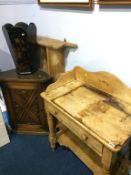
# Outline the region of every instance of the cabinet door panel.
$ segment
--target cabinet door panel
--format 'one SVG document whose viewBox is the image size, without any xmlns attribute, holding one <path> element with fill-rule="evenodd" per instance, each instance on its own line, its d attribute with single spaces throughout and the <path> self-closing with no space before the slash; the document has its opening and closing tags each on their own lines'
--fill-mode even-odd
<svg viewBox="0 0 131 175">
<path fill-rule="evenodd" d="M 24 124 L 31 125 L 43 125 L 43 127 L 46 123 L 46 119 L 44 114 L 43 103 L 43 102 L 40 96 L 40 93 L 42 89 L 41 86 L 41 84 L 37 83 L 7 83 L 5 86 L 8 95 L 8 99 L 7 100 L 11 103 L 7 106 L 9 106 L 10 114 L 11 112 L 10 117 L 11 123 L 13 123 L 13 127 L 16 128 L 20 126 L 21 125 L 26 125 Z"/>
<path fill-rule="evenodd" d="M 10 125 L 14 132 L 20 133 L 41 134 L 46 134 L 48 133 L 48 129 L 46 116 L 45 111 L 43 99 L 41 98 L 40 93 L 44 91 L 48 85 L 52 82 L 52 78 L 47 74 L 43 71 L 39 70 L 29 75 L 21 75 L 17 74 L 15 68 L 14 70 L 6 71 L 1 73 L 0 76 L 0 82 L 5 100 L 8 112 L 9 120 Z"/>
<path fill-rule="evenodd" d="M 25 88 L 20 86 L 22 88 L 20 89 L 16 89 L 11 87 L 9 90 L 11 95 L 11 99 L 15 112 L 16 124 L 24 124 L 28 123 L 33 124 L 39 124 L 41 123 L 39 115 L 39 96 L 40 90 L 39 86 L 36 88 L 32 87 L 32 85 L 30 89 Z"/>
</svg>

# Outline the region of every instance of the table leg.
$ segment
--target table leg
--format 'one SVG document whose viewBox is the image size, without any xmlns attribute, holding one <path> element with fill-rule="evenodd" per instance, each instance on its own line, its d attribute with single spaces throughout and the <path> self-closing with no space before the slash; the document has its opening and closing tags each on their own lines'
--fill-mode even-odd
<svg viewBox="0 0 131 175">
<path fill-rule="evenodd" d="M 129 149 L 129 158 L 128 156 L 130 162 L 131 160 L 131 142 L 130 140 Z"/>
<path fill-rule="evenodd" d="M 48 112 L 47 111 L 47 116 L 49 131 L 49 141 L 52 149 L 54 152 L 56 145 L 56 137 L 55 130 L 54 121 L 54 117 Z"/>
<path fill-rule="evenodd" d="M 103 151 L 102 160 L 103 167 L 102 170 L 102 175 L 111 175 L 111 166 L 112 162 L 113 154 L 108 148 L 104 147 Z"/>
<path fill-rule="evenodd" d="M 130 140 L 129 146 L 129 150 L 128 154 L 129 152 L 128 157 L 128 163 L 129 165 L 128 170 L 128 174 L 131 175 L 131 142 Z"/>
<path fill-rule="evenodd" d="M 112 175 L 110 173 L 110 169 L 106 168 L 108 167 L 103 166 L 102 173 L 102 175 Z"/>
</svg>

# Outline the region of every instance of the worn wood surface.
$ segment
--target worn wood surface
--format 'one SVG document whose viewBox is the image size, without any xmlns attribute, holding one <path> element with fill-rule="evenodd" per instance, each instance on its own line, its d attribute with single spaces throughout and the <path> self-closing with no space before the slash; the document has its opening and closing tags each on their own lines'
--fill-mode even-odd
<svg viewBox="0 0 131 175">
<path fill-rule="evenodd" d="M 41 94 L 45 101 L 45 105 L 46 111 L 56 118 L 63 125 L 71 131 L 67 134 L 66 130 L 61 128 L 58 135 L 57 140 L 61 145 L 67 146 L 86 164 L 92 165 L 90 170 L 93 170 L 94 174 L 98 174 L 97 166 L 100 168 L 100 175 L 114 175 L 112 172 L 112 167 L 116 164 L 118 156 L 117 152 L 122 152 L 124 147 L 129 144 L 131 137 L 131 115 L 130 111 L 131 107 L 131 98 L 130 89 L 119 80 L 118 78 L 111 74 L 106 72 L 97 72 L 95 73 L 86 71 L 79 67 L 77 67 L 70 71 L 62 74 L 58 80 L 54 83 L 49 86 L 45 92 Z M 99 166 L 99 162 L 96 166 L 91 164 L 92 158 L 87 154 L 90 158 L 88 163 L 85 159 L 81 149 L 81 143 L 86 148 L 90 148 L 101 160 L 101 166 Z M 72 133 L 77 136 L 80 140 L 79 146 L 73 143 Z M 52 135 L 56 136 L 55 131 L 56 130 L 52 129 Z M 55 147 L 54 142 L 53 142 L 51 147 Z M 128 150 L 131 150 L 130 146 L 127 146 Z M 77 154 L 76 150 L 78 146 L 79 148 Z M 53 119 L 49 122 L 53 123 Z M 123 153 L 127 155 L 127 152 Z"/>
<path fill-rule="evenodd" d="M 37 41 L 38 45 L 54 49 L 60 49 L 66 47 L 76 48 L 77 46 L 77 44 L 68 42 L 67 41 L 63 41 L 59 40 L 46 37 L 38 36 Z"/>
<path fill-rule="evenodd" d="M 1 72 L 0 73 L 0 82 L 28 82 L 26 83 L 31 82 L 46 82 L 51 80 L 51 78 L 48 74 L 43 71 L 39 70 L 31 74 L 27 75 L 21 75 L 17 74 L 15 69 L 12 69 L 12 70 Z"/>
<path fill-rule="evenodd" d="M 58 40 L 41 36 L 37 38 L 37 42 L 41 49 L 40 69 L 44 70 L 45 71 L 54 78 L 55 81 L 58 78 L 59 74 L 64 72 L 65 70 L 65 49 L 77 48 L 77 44 L 72 43 L 65 41 Z"/>
</svg>

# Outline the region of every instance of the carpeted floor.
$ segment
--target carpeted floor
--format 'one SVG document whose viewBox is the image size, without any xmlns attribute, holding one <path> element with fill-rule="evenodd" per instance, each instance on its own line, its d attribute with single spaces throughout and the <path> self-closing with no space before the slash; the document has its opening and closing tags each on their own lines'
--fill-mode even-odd
<svg viewBox="0 0 131 175">
<path fill-rule="evenodd" d="M 72 152 L 67 149 L 60 147 L 57 148 L 55 152 L 52 152 L 52 151 L 49 145 L 48 138 L 47 136 L 38 136 L 24 135 L 20 135 L 12 134 L 10 138 L 11 142 L 11 143 L 1 148 L 0 149 L 0 175 L 92 175 L 92 173 L 88 169 Z"/>
</svg>

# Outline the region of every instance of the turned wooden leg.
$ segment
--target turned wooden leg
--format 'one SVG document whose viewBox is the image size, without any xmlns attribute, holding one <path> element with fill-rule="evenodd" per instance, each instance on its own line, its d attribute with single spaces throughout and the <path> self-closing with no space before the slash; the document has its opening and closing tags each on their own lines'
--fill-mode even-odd
<svg viewBox="0 0 131 175">
<path fill-rule="evenodd" d="M 102 161 L 103 166 L 102 169 L 102 175 L 111 175 L 111 166 L 113 157 L 113 153 L 107 148 L 105 146 L 103 150 Z"/>
<path fill-rule="evenodd" d="M 128 152 L 126 158 L 126 159 L 128 166 L 128 175 L 131 175 L 131 140 L 128 146 L 130 146 L 128 148 Z"/>
<path fill-rule="evenodd" d="M 49 130 L 49 140 L 52 150 L 54 151 L 56 147 L 56 137 L 54 123 L 54 119 L 52 115 L 48 112 L 47 113 L 47 118 Z"/>
<path fill-rule="evenodd" d="M 103 166 L 102 173 L 102 175 L 111 175 L 110 172 L 110 171 L 107 167 Z"/>
<path fill-rule="evenodd" d="M 130 140 L 129 149 L 129 157 L 128 158 L 131 163 L 131 142 Z"/>
</svg>

